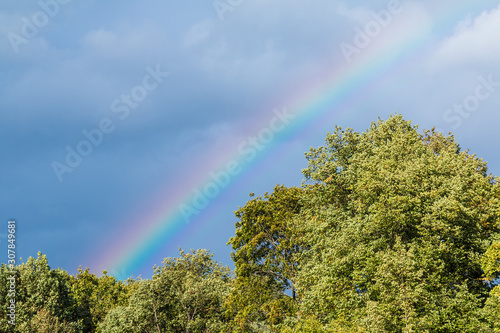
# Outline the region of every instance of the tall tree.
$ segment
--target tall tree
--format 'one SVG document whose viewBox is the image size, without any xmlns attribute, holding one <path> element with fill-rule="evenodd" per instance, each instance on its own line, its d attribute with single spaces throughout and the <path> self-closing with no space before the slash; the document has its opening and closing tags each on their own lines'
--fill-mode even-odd
<svg viewBox="0 0 500 333">
<path fill-rule="evenodd" d="M 272 326 L 279 324 L 288 316 L 293 315 L 297 299 L 295 281 L 298 264 L 295 259 L 295 255 L 303 249 L 297 229 L 294 225 L 294 220 L 301 208 L 300 197 L 302 189 L 293 187 L 276 186 L 271 194 L 265 193 L 263 197 L 257 197 L 251 200 L 235 213 L 239 220 L 236 224 L 236 234 L 227 242 L 233 247 L 232 258 L 235 263 L 236 277 L 231 293 L 226 305 L 229 311 L 234 318 L 235 329 L 247 332 L 252 329 L 252 325 L 262 322 Z"/>
<path fill-rule="evenodd" d="M 419 134 L 416 127 L 397 114 L 384 121 L 380 120 L 363 133 L 337 128 L 333 134 L 327 134 L 326 146 L 311 150 L 306 156 L 310 165 L 303 172 L 312 185 L 307 192 L 303 223 L 312 248 L 301 255 L 303 259 L 297 285 L 302 297 L 300 315 L 304 317 L 312 316 L 327 326 L 340 324 L 353 330 L 417 332 L 424 331 L 477 332 L 488 327 L 481 311 L 490 288 L 482 281 L 481 256 L 485 253 L 491 236 L 497 229 L 499 214 L 499 199 L 494 190 L 496 179 L 487 172 L 486 162 L 460 149 L 453 137 L 430 131 Z"/>
</svg>

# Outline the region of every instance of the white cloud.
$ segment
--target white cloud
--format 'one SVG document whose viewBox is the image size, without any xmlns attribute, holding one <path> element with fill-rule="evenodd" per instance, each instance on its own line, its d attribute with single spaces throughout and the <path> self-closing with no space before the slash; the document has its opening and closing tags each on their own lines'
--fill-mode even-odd
<svg viewBox="0 0 500 333">
<path fill-rule="evenodd" d="M 467 18 L 458 24 L 455 30 L 455 34 L 444 41 L 438 49 L 433 60 L 434 66 L 461 65 L 473 62 L 489 62 L 498 62 L 500 55 L 500 46 L 498 33 L 500 30 L 500 5 L 498 7 L 490 11 L 483 12 L 478 16 L 473 19 Z"/>
<path fill-rule="evenodd" d="M 90 32 L 84 37 L 84 41 L 85 45 L 96 50 L 104 51 L 111 46 L 115 47 L 118 40 L 118 37 L 116 33 L 111 31 L 107 31 L 102 29 Z"/>
<path fill-rule="evenodd" d="M 193 46 L 200 43 L 209 38 L 211 34 L 214 27 L 214 23 L 213 20 L 204 20 L 192 26 L 184 36 L 183 46 L 188 47 Z"/>
<path fill-rule="evenodd" d="M 157 57 L 165 53 L 165 46 L 169 42 L 164 28 L 149 23 L 145 23 L 137 27 L 127 26 L 120 26 L 113 29 L 99 29 L 88 32 L 82 39 L 82 44 L 84 48 L 84 54 L 88 54 L 98 59 L 124 59 L 145 61 L 143 60 Z"/>
</svg>

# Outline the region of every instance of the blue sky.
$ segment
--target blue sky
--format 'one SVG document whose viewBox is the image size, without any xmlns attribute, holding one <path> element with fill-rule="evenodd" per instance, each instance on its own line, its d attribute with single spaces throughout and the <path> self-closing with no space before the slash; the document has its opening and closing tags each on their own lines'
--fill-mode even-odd
<svg viewBox="0 0 500 333">
<path fill-rule="evenodd" d="M 308 147 L 321 145 L 326 134 L 338 125 L 364 131 L 372 121 L 396 111 L 422 127 L 454 132 L 458 142 L 489 162 L 491 173 L 500 174 L 499 144 L 500 96 L 500 6 L 493 0 L 458 6 L 455 1 L 365 1 L 233 0 L 186 2 L 149 0 L 141 1 L 112 1 L 42 0 L 38 2 L 0 1 L 0 147 L 3 159 L 0 164 L 0 215 L 2 220 L 17 219 L 17 248 L 19 257 L 35 256 L 38 251 L 47 254 L 52 267 L 60 267 L 74 273 L 80 264 L 100 274 L 98 264 L 114 244 L 134 241 L 123 237 L 131 216 L 145 215 L 163 202 L 162 195 L 169 198 L 196 190 L 196 179 L 205 179 L 238 155 L 238 146 L 267 127 L 276 109 L 293 109 L 293 98 L 327 79 L 341 81 L 334 73 L 352 73 L 368 64 L 386 59 L 391 65 L 376 76 L 360 74 L 348 104 L 332 105 L 326 114 L 282 135 L 274 129 L 273 138 L 216 196 L 210 199 L 207 210 L 216 206 L 217 214 L 198 214 L 163 247 L 145 259 L 142 269 L 116 269 L 116 275 L 150 276 L 152 263 L 160 264 L 162 258 L 177 255 L 177 247 L 212 249 L 216 259 L 230 265 L 229 249 L 225 244 L 234 232 L 234 210 L 245 203 L 250 192 L 261 194 L 277 184 L 300 185 Z M 0 232 L 0 246 L 6 246 L 7 224 Z M 369 32 L 369 42 L 363 44 L 358 33 Z M 75 157 L 71 151 L 86 156 Z M 385 22 L 383 13 L 390 13 Z"/>
</svg>

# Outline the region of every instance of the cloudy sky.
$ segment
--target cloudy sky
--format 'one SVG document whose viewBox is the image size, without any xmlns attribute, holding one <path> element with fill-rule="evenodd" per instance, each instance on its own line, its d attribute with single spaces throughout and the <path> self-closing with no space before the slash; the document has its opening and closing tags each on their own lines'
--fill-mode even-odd
<svg viewBox="0 0 500 333">
<path fill-rule="evenodd" d="M 17 258 L 35 256 L 38 251 L 48 255 L 50 265 L 75 273 L 80 264 L 99 274 L 104 268 L 121 278 L 133 275 L 151 276 L 153 264 L 160 264 L 163 258 L 178 255 L 178 248 L 209 248 L 219 261 L 231 265 L 227 241 L 234 233 L 234 211 L 249 199 L 248 193 L 263 194 L 277 184 L 300 186 L 306 164 L 304 154 L 310 147 L 322 145 L 325 135 L 337 125 L 363 131 L 376 119 L 397 112 L 421 127 L 453 132 L 459 143 L 489 162 L 490 172 L 500 175 L 498 123 L 500 119 L 500 6 L 497 1 L 470 2 L 442 1 L 231 0 L 186 2 L 166 0 L 121 1 L 72 0 L 0 1 L 0 219 L 17 219 Z M 0 232 L 0 246 L 7 248 L 7 222 Z"/>
</svg>

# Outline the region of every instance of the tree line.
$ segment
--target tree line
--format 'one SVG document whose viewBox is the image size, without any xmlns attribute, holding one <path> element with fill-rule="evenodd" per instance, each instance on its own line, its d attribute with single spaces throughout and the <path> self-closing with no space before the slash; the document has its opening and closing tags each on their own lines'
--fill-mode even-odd
<svg viewBox="0 0 500 333">
<path fill-rule="evenodd" d="M 183 251 L 175 258 L 166 258 L 160 266 L 155 266 L 152 278 L 119 281 L 105 272 L 100 277 L 80 268 L 75 277 L 60 269 L 51 269 L 44 254 L 16 266 L 16 326 L 8 325 L 8 266 L 0 266 L 0 331 L 5 332 L 145 332 L 286 332 L 500 332 L 500 186 L 499 178 L 488 172 L 487 163 L 467 150 L 462 150 L 451 134 L 447 135 L 431 130 L 420 131 L 400 115 L 391 116 L 386 120 L 377 119 L 364 133 L 338 127 L 326 135 L 325 144 L 306 153 L 308 167 L 302 171 L 306 179 L 301 187 L 275 186 L 271 193 L 255 196 L 236 211 L 235 235 L 227 242 L 232 248 L 233 271 L 214 260 L 209 250 Z"/>
</svg>

